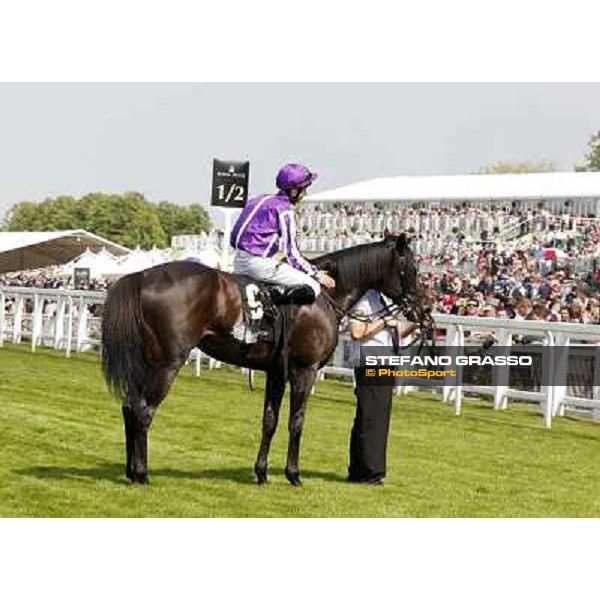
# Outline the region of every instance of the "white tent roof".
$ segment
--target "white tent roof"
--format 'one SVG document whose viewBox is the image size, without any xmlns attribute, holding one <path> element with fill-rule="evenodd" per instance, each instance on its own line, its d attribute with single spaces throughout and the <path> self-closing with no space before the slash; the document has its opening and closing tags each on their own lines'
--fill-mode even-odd
<svg viewBox="0 0 600 600">
<path fill-rule="evenodd" d="M 146 252 L 146 255 L 150 262 L 154 265 L 162 264 L 171 260 L 171 254 L 170 249 L 160 249 L 155 246 L 152 249 Z"/>
<path fill-rule="evenodd" d="M 308 195 L 304 202 L 322 202 L 411 201 L 482 201 L 505 200 L 539 200 L 589 198 L 600 198 L 600 172 L 553 172 L 551 173 L 438 176 L 406 176 L 372 179 L 332 190 Z"/>
<path fill-rule="evenodd" d="M 184 255 L 184 260 L 197 260 L 201 263 L 207 266 L 214 268 L 219 268 L 221 256 L 219 251 L 213 247 L 208 247 L 196 252 L 188 253 Z"/>
<path fill-rule="evenodd" d="M 115 256 L 109 252 L 104 247 L 97 253 L 92 252 L 88 249 L 65 267 L 69 267 L 71 273 L 73 268 L 90 268 L 90 273 L 93 278 L 104 275 L 109 275 L 119 273 L 120 266 Z"/>
<path fill-rule="evenodd" d="M 36 232 L 0 232 L 0 273 L 39 268 L 52 265 L 58 265 L 66 263 L 78 256 L 88 248 L 92 250 L 99 250 L 104 247 L 113 254 L 119 256 L 127 254 L 131 251 L 127 248 L 84 230 L 66 230 L 64 231 Z"/>
<path fill-rule="evenodd" d="M 155 248 L 149 251 L 142 250 L 138 247 L 120 262 L 118 273 L 125 274 L 140 271 L 151 267 L 160 264 L 167 262 L 171 260 L 170 253 L 168 250 L 162 250 Z"/>
</svg>

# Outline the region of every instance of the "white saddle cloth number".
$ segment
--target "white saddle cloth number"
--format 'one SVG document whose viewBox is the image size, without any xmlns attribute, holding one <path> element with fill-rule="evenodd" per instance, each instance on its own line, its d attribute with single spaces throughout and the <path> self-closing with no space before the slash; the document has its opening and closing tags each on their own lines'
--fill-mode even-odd
<svg viewBox="0 0 600 600">
<path fill-rule="evenodd" d="M 251 283 L 246 286 L 246 296 L 250 314 L 253 320 L 257 320 L 262 319 L 264 314 L 264 310 L 263 305 L 259 298 L 260 292 L 259 287 L 255 284 Z"/>
</svg>

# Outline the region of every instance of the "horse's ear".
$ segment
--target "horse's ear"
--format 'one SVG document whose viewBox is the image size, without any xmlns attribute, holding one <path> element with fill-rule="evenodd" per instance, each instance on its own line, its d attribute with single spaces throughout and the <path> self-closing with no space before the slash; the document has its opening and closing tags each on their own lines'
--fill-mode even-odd
<svg viewBox="0 0 600 600">
<path fill-rule="evenodd" d="M 409 240 L 405 233 L 403 231 L 398 237 L 396 241 L 396 248 L 399 253 L 404 253 L 408 248 L 409 244 Z"/>
<path fill-rule="evenodd" d="M 397 236 L 392 234 L 387 228 L 384 232 L 383 237 L 383 243 L 387 246 L 395 246 L 397 241 Z"/>
</svg>

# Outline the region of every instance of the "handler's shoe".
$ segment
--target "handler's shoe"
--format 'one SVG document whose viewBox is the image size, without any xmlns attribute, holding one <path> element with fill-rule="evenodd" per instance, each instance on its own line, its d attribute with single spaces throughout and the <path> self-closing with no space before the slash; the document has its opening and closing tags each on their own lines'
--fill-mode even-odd
<svg viewBox="0 0 600 600">
<path fill-rule="evenodd" d="M 347 478 L 347 481 L 351 483 L 356 483 L 372 485 L 383 485 L 384 476 L 378 475 L 380 476 L 361 476 L 354 473 L 350 473 Z"/>
<path fill-rule="evenodd" d="M 351 483 L 365 484 L 368 485 L 381 486 L 384 484 L 383 479 L 378 477 L 370 479 L 364 479 L 348 477 L 347 481 Z"/>
</svg>

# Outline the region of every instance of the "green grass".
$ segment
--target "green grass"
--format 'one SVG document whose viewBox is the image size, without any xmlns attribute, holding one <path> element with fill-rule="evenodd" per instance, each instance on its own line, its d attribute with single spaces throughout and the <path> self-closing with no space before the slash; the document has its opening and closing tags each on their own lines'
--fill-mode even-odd
<svg viewBox="0 0 600 600">
<path fill-rule="evenodd" d="M 206 371 L 197 379 L 186 366 L 156 417 L 150 435 L 150 487 L 130 486 L 124 477 L 122 424 L 119 403 L 106 393 L 95 353 L 84 353 L 68 359 L 52 350 L 39 350 L 33 355 L 25 345 L 0 348 L 0 516 L 97 517 L 315 516 L 320 517 L 377 516 L 382 517 L 600 516 L 600 424 L 575 418 L 556 419 L 552 430 L 545 430 L 539 413 L 533 408 L 512 404 L 508 411 L 496 412 L 485 402 L 467 402 L 460 418 L 433 396 L 396 397 L 388 450 L 388 476 L 384 487 L 359 486 L 345 483 L 349 431 L 353 415 L 353 396 L 348 383 L 322 382 L 310 400 L 301 453 L 302 488 L 292 488 L 283 475 L 287 444 L 287 399 L 270 456 L 270 485 L 259 487 L 254 483 L 252 469 L 259 441 L 263 380 L 260 376 L 256 392 L 248 392 L 244 378 L 235 370 Z"/>
</svg>

